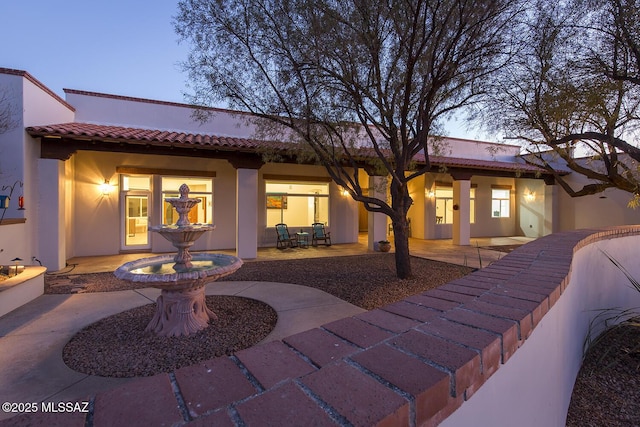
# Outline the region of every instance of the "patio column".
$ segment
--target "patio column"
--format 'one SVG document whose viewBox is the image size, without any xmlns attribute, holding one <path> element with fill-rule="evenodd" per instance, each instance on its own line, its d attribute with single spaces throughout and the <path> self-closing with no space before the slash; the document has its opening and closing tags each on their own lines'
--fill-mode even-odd
<svg viewBox="0 0 640 427">
<path fill-rule="evenodd" d="M 250 259 L 257 258 L 258 236 L 258 170 L 263 164 L 262 160 L 257 157 L 241 157 L 233 158 L 228 160 L 236 169 L 236 256 L 242 259 Z"/>
<path fill-rule="evenodd" d="M 386 240 L 388 227 L 387 224 L 387 217 L 385 214 L 379 213 L 368 212 L 368 249 L 373 250 L 377 249 L 377 242 L 381 240 Z M 382 200 L 386 200 L 387 188 L 387 180 L 386 176 L 373 176 L 369 175 L 369 195 Z"/>
<path fill-rule="evenodd" d="M 470 176 L 460 177 L 462 179 L 459 179 L 454 176 L 453 187 L 453 228 L 452 233 L 454 245 L 470 245 Z"/>
<path fill-rule="evenodd" d="M 558 205 L 558 201 L 559 195 L 558 188 L 552 176 L 548 179 L 545 179 L 544 210 L 544 215 L 542 231 L 542 236 L 547 235 L 558 231 L 559 218 Z"/>
<path fill-rule="evenodd" d="M 39 202 L 42 212 L 38 212 L 37 219 L 37 248 L 34 253 L 46 268 L 50 270 L 59 270 L 65 267 L 67 255 L 66 250 L 66 239 L 65 222 L 68 217 L 66 210 L 65 178 L 65 162 L 55 159 L 39 159 L 37 165 Z M 31 263 L 31 260 L 25 260 L 26 263 Z M 31 207 L 27 207 L 35 210 L 35 206 Z"/>
</svg>

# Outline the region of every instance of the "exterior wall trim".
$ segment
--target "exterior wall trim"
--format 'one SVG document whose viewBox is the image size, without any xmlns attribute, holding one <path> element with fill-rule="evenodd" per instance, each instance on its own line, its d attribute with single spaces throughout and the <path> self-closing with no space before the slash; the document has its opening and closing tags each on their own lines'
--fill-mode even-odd
<svg viewBox="0 0 640 427">
<path fill-rule="evenodd" d="M 5 68 L 0 67 L 0 74 L 14 75 L 23 77 L 45 92 L 61 104 L 71 111 L 75 111 L 75 108 L 42 83 L 26 71 L 13 69 Z"/>
</svg>

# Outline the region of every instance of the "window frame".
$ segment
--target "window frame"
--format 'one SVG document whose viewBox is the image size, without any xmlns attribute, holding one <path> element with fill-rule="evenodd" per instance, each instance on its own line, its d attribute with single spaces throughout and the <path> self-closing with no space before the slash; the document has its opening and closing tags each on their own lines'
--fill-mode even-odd
<svg viewBox="0 0 640 427">
<path fill-rule="evenodd" d="M 499 219 L 511 217 L 511 201 L 513 196 L 512 193 L 512 187 L 508 186 L 492 185 L 491 190 L 491 218 Z M 497 192 L 504 192 L 507 191 L 507 197 L 501 197 L 495 193 Z"/>
<path fill-rule="evenodd" d="M 265 176 L 264 181 L 265 199 L 264 197 L 265 222 L 267 227 L 273 227 L 279 223 L 285 223 L 290 227 L 310 227 L 313 222 L 319 222 L 328 226 L 330 221 L 331 185 L 331 179 L 327 180 L 321 177 L 316 178 L 310 177 L 273 177 Z M 313 218 L 312 223 L 304 224 L 291 223 L 286 217 L 286 211 L 293 203 L 293 205 L 301 199 L 307 199 L 306 206 L 313 206 Z M 319 193 L 311 194 L 307 192 L 269 191 L 268 188 L 270 184 L 290 186 L 300 185 L 311 186 L 315 185 L 323 187 L 326 187 L 326 193 Z M 279 210 L 279 220 L 269 219 L 274 215 L 269 215 L 275 210 Z M 326 201 L 326 207 L 322 207 L 321 199 Z M 324 214 L 322 210 L 326 211 Z"/>
<path fill-rule="evenodd" d="M 196 209 L 196 205 L 191 211 L 189 217 L 191 223 L 214 224 L 214 211 L 213 207 L 214 191 L 214 177 L 208 176 L 187 176 L 165 175 L 158 175 L 161 206 L 160 215 L 160 222 L 163 224 L 174 224 L 178 218 L 178 214 L 175 208 L 171 208 L 172 216 L 169 220 L 168 213 L 171 206 L 165 199 L 168 198 L 175 198 L 179 197 L 179 188 L 164 188 L 165 184 L 165 179 L 174 180 L 181 183 L 181 185 L 185 183 L 190 187 L 189 198 L 196 198 L 201 200 Z M 198 180 L 211 189 L 207 191 L 194 190 L 190 184 Z M 202 212 L 203 217 L 199 218 Z"/>
</svg>

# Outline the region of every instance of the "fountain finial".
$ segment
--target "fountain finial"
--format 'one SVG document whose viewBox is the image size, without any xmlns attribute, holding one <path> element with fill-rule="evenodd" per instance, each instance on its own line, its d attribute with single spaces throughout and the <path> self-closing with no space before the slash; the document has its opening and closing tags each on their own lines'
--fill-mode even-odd
<svg viewBox="0 0 640 427">
<path fill-rule="evenodd" d="M 201 200 L 197 198 L 188 198 L 190 190 L 187 184 L 182 184 L 179 188 L 179 198 L 165 198 L 165 201 L 171 204 L 176 210 L 179 215 L 177 221 L 175 225 L 179 227 L 190 227 L 190 222 L 188 218 L 188 214 L 192 207 L 201 202 Z"/>
<path fill-rule="evenodd" d="M 185 183 L 183 183 L 179 188 L 179 192 L 181 200 L 182 199 L 187 199 L 189 194 L 190 190 L 187 184 Z"/>
</svg>

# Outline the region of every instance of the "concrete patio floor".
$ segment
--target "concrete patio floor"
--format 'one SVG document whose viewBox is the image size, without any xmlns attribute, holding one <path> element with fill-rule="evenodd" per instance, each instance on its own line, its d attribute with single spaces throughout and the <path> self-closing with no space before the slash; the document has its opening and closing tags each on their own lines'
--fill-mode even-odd
<svg viewBox="0 0 640 427">
<path fill-rule="evenodd" d="M 81 401 L 87 397 L 123 384 L 131 380 L 93 376 L 73 371 L 65 365 L 62 359 L 62 349 L 69 339 L 82 328 L 102 318 L 142 305 L 154 302 L 160 290 L 147 288 L 137 290 L 89 294 L 61 295 L 44 295 L 0 318 L 0 385 L 0 401 L 5 402 L 50 402 Z M 207 294 L 234 295 L 261 300 L 272 306 L 278 312 L 278 324 L 265 341 L 277 340 L 333 321 L 360 313 L 364 310 L 316 289 L 296 285 L 265 282 L 221 282 L 207 285 Z M 428 240 L 410 239 L 410 247 L 412 255 L 435 260 L 478 268 L 502 257 L 505 253 L 483 247 L 520 245 L 532 240 L 524 237 L 474 238 L 470 247 L 454 246 L 450 240 Z M 258 250 L 258 258 L 246 262 L 357 255 L 368 253 L 365 236 L 361 236 L 360 243 L 280 250 L 273 248 L 266 248 Z M 158 255 L 137 253 L 97 257 L 81 257 L 70 259 L 66 268 L 56 273 L 77 274 L 112 271 L 123 263 L 143 257 Z M 2 422 L 17 414 L 0 412 L 0 425 L 11 425 L 10 421 Z M 217 251 L 232 254 L 232 251 Z"/>
<path fill-rule="evenodd" d="M 410 252 L 413 256 L 477 268 L 485 267 L 489 264 L 503 257 L 505 253 L 497 250 L 487 249 L 487 247 L 521 245 L 536 239 L 521 236 L 512 237 L 495 237 L 473 238 L 469 246 L 454 246 L 451 239 L 435 240 L 409 239 Z M 355 255 L 360 255 L 374 252 L 367 249 L 366 235 L 360 234 L 358 243 L 340 244 L 329 246 L 320 245 L 316 247 L 279 249 L 273 248 L 258 248 L 258 258 L 244 261 L 246 262 L 325 257 L 335 257 Z M 121 265 L 127 262 L 146 257 L 157 256 L 157 253 L 133 253 L 104 256 L 84 257 L 76 257 L 69 259 L 67 268 L 60 271 L 78 274 L 113 271 Z M 214 252 L 235 255 L 235 250 L 220 250 Z"/>
</svg>

